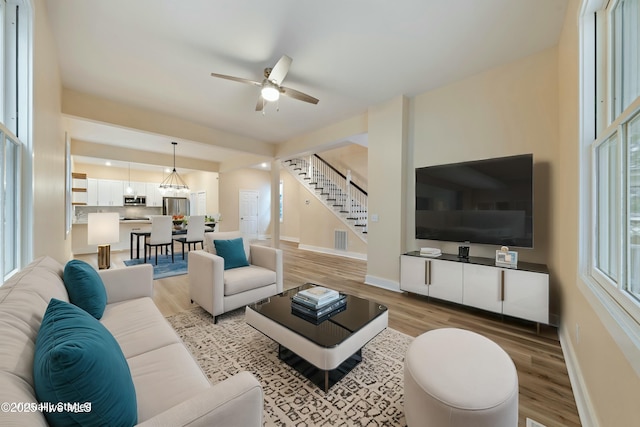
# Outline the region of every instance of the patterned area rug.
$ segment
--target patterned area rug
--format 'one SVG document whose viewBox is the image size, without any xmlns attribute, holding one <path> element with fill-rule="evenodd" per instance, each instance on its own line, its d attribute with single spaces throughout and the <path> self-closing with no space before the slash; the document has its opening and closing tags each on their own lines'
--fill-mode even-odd
<svg viewBox="0 0 640 427">
<path fill-rule="evenodd" d="M 278 345 L 244 322 L 244 309 L 236 310 L 219 317 L 218 324 L 213 325 L 212 316 L 199 307 L 167 317 L 213 384 L 244 370 L 254 374 L 263 387 L 265 397 L 264 416 L 266 426 L 405 426 L 403 407 L 403 371 L 404 355 L 412 337 L 388 328 L 366 345 L 362 351 L 363 361 L 326 393 L 277 358 Z"/>
<path fill-rule="evenodd" d="M 174 263 L 171 262 L 171 256 L 161 255 L 158 258 L 158 265 L 155 264 L 155 256 L 147 259 L 147 263 L 151 264 L 154 270 L 153 279 L 159 279 L 167 277 L 187 274 L 188 264 L 187 265 L 188 257 L 188 252 L 184 254 L 186 259 L 182 260 L 182 252 L 174 253 Z M 142 264 L 144 263 L 144 258 L 137 258 L 139 259 L 125 260 L 124 264 L 128 266 Z"/>
</svg>

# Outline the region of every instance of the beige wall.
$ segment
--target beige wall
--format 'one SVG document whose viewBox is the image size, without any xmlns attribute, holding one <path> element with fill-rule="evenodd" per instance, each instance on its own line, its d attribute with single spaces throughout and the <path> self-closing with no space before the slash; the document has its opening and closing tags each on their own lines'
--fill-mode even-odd
<svg viewBox="0 0 640 427">
<path fill-rule="evenodd" d="M 280 227 L 280 239 L 298 242 L 300 241 L 300 226 L 301 216 L 299 204 L 300 200 L 300 193 L 304 190 L 300 184 L 288 171 L 281 169 L 280 176 L 283 183 L 283 221 Z"/>
<path fill-rule="evenodd" d="M 368 211 L 369 216 L 368 227 L 368 263 L 366 281 L 371 284 L 399 290 L 399 264 L 400 254 L 405 251 L 405 236 L 403 232 L 406 226 L 406 182 L 404 174 L 407 151 L 407 122 L 409 115 L 409 102 L 405 97 L 399 96 L 387 102 L 369 109 L 369 143 L 368 156 L 369 170 L 377 172 L 369 174 Z M 372 220 L 372 215 L 378 215 L 378 222 Z"/>
<path fill-rule="evenodd" d="M 71 236 L 66 236 L 65 209 L 65 136 L 62 126 L 60 106 L 61 102 L 61 81 L 57 56 L 57 50 L 47 17 L 45 0 L 36 0 L 32 2 L 34 7 L 33 80 L 33 131 L 31 139 L 33 150 L 33 257 L 49 255 L 61 262 L 66 262 L 71 256 Z"/>
<path fill-rule="evenodd" d="M 219 231 L 228 231 L 239 230 L 239 194 L 240 190 L 255 190 L 259 192 L 258 207 L 258 236 L 265 236 L 271 234 L 271 214 L 270 210 L 271 204 L 270 198 L 271 192 L 271 177 L 269 171 L 254 169 L 240 169 L 234 171 L 219 173 L 219 211 L 222 215 L 222 220 L 219 225 Z"/>
<path fill-rule="evenodd" d="M 558 144 L 557 61 L 557 50 L 553 48 L 445 87 L 416 96 L 413 103 L 410 137 L 413 148 L 413 163 L 407 170 L 411 187 L 408 212 L 413 213 L 415 208 L 414 191 L 414 168 L 425 166 L 529 153 L 534 154 L 534 249 L 517 249 L 521 261 L 547 263 L 550 244 L 552 201 L 550 183 L 562 167 L 554 156 Z M 413 215 L 409 215 L 407 232 L 408 250 L 414 250 L 426 246 L 440 247 L 446 253 L 457 253 L 458 243 L 449 243 L 415 240 Z M 471 256 L 494 257 L 496 246 L 470 244 Z"/>
<path fill-rule="evenodd" d="M 340 251 L 334 249 L 335 230 L 347 231 L 347 247 L 346 251 L 348 255 L 365 258 L 367 251 L 367 243 L 364 242 L 352 231 L 326 206 L 314 196 L 310 192 L 308 189 L 299 184 L 300 189 L 298 202 L 300 239 L 299 243 L 302 248 L 329 252 L 332 253 L 339 253 Z"/>
<path fill-rule="evenodd" d="M 219 177 L 217 172 L 209 172 L 195 171 L 184 175 L 185 182 L 189 186 L 191 194 L 203 191 L 206 192 L 206 214 L 214 214 L 219 212 Z"/>
<path fill-rule="evenodd" d="M 556 151 L 557 163 L 562 165 L 562 172 L 554 175 L 551 243 L 548 264 L 556 280 L 560 285 L 562 305 L 562 319 L 560 331 L 563 349 L 569 366 L 573 371 L 573 381 L 578 383 L 579 387 L 574 387 L 576 397 L 582 401 L 582 410 L 594 421 L 593 425 L 608 426 L 626 426 L 637 425 L 640 414 L 638 399 L 640 395 L 640 378 L 628 361 L 627 357 L 640 361 L 640 351 L 633 345 L 626 346 L 627 358 L 623 353 L 619 344 L 611 335 L 625 336 L 616 323 L 598 302 L 590 303 L 593 298 L 578 274 L 579 268 L 579 160 L 580 149 L 579 122 L 579 35 L 577 20 L 580 0 L 570 0 L 558 51 L 559 99 L 559 143 Z M 580 339 L 577 341 L 576 330 L 580 326 Z M 612 325 L 608 331 L 606 325 Z"/>
<path fill-rule="evenodd" d="M 284 206 L 283 221 L 280 225 L 280 238 L 296 242 L 306 248 L 330 252 L 334 251 L 334 230 L 339 229 L 348 231 L 348 245 L 347 252 L 354 256 L 361 257 L 367 256 L 367 245 L 341 222 L 335 216 L 328 208 L 324 206 L 286 170 L 281 170 L 280 175 L 284 185 Z M 270 236 L 272 232 L 270 209 L 270 191 L 271 179 L 270 172 L 254 169 L 244 169 L 235 171 L 220 173 L 219 180 L 219 187 L 220 211 L 223 217 L 220 227 L 221 231 L 237 230 L 239 226 L 239 193 L 241 189 L 259 191 L 259 235 L 264 236 Z"/>
<path fill-rule="evenodd" d="M 366 191 L 368 187 L 368 148 L 357 144 L 350 144 L 345 146 L 317 153 L 322 158 L 346 176 L 347 170 L 351 171 L 352 181 Z"/>
</svg>

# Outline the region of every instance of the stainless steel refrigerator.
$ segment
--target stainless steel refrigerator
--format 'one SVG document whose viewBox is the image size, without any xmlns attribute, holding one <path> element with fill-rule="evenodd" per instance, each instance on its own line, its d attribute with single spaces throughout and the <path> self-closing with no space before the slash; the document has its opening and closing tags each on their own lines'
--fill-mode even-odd
<svg viewBox="0 0 640 427">
<path fill-rule="evenodd" d="M 182 197 L 163 197 L 163 215 L 183 215 L 187 216 L 190 214 L 189 209 L 189 199 Z"/>
</svg>

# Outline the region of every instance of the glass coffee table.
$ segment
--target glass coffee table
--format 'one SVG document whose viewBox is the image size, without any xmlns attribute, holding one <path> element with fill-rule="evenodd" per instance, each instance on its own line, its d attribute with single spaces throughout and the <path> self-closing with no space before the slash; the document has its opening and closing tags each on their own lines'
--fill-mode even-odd
<svg viewBox="0 0 640 427">
<path fill-rule="evenodd" d="M 279 358 L 326 391 L 355 367 L 362 359 L 362 347 L 388 326 L 388 312 L 387 307 L 378 303 L 350 295 L 346 296 L 346 304 L 344 308 L 328 316 L 320 322 L 311 321 L 301 317 L 291 310 L 291 297 L 301 290 L 314 285 L 306 284 L 246 307 L 245 319 L 248 324 L 279 344 Z"/>
</svg>

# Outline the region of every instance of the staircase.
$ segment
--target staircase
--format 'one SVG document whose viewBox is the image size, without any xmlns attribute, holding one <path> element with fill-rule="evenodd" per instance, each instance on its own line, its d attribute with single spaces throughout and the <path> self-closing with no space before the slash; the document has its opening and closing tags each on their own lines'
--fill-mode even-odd
<svg viewBox="0 0 640 427">
<path fill-rule="evenodd" d="M 367 193 L 351 181 L 349 171 L 346 176 L 337 170 L 316 154 L 302 158 L 295 158 L 283 161 L 283 166 L 304 186 L 319 200 L 333 211 L 337 217 L 363 241 L 367 242 Z"/>
</svg>

